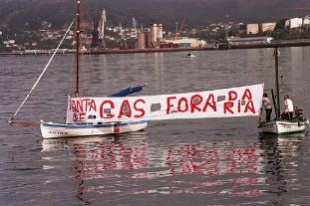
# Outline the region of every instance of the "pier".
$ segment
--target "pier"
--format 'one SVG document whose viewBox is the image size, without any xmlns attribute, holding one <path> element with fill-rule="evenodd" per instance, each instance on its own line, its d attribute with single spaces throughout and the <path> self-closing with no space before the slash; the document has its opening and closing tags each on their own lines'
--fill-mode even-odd
<svg viewBox="0 0 310 206">
<path fill-rule="evenodd" d="M 197 47 L 175 48 L 156 48 L 134 49 L 106 49 L 82 50 L 80 54 L 86 55 L 109 54 L 121 54 L 144 53 L 148 53 L 171 52 L 184 52 L 213 50 L 234 49 L 247 49 L 264 48 L 287 47 L 297 47 L 310 46 L 310 40 L 306 39 L 300 40 L 274 40 L 269 43 L 257 44 L 250 44 L 230 45 L 228 44 L 224 47 L 211 46 L 207 47 Z M 27 52 L 22 51 L 6 52 L 0 53 L 0 55 L 51 55 L 53 52 L 44 50 L 45 51 Z M 75 52 L 75 50 L 70 50 L 66 51 L 57 52 L 57 54 L 71 54 Z"/>
</svg>

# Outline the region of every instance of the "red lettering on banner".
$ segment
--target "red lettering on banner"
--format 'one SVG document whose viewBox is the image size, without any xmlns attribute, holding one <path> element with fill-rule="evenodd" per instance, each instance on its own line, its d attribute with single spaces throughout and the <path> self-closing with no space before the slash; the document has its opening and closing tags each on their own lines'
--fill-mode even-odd
<svg viewBox="0 0 310 206">
<path fill-rule="evenodd" d="M 96 112 L 97 108 L 96 110 L 96 104 L 94 100 L 95 99 L 83 99 L 82 102 L 83 108 L 84 106 L 84 111 L 89 112 L 93 111 L 92 110 Z"/>
<path fill-rule="evenodd" d="M 203 111 L 204 112 L 206 112 L 207 108 L 210 107 L 216 112 L 217 110 L 215 99 L 213 94 L 210 94 L 208 97 L 208 98 L 204 106 Z"/>
<path fill-rule="evenodd" d="M 188 102 L 186 98 L 184 97 L 183 97 L 179 99 L 178 102 L 178 109 L 177 107 L 179 113 L 180 112 L 187 112 L 188 110 L 188 106 L 189 108 L 188 103 Z"/>
<path fill-rule="evenodd" d="M 77 112 L 83 112 L 83 108 L 82 101 L 78 100 L 77 102 L 76 100 L 76 108 Z"/>
<path fill-rule="evenodd" d="M 130 118 L 132 114 L 131 108 L 128 100 L 124 100 L 122 103 L 121 108 L 120 106 L 120 111 L 118 117 L 119 118 L 123 118 L 121 117 L 126 116 Z"/>
<path fill-rule="evenodd" d="M 229 101 L 233 101 L 237 99 L 238 96 L 237 92 L 233 91 L 229 91 L 228 94 L 228 99 Z"/>
<path fill-rule="evenodd" d="M 96 112 L 97 110 L 97 108 L 96 103 L 94 99 L 82 99 L 78 98 L 80 99 L 70 99 L 70 111 L 77 112 L 89 112 L 93 111 Z"/>
<path fill-rule="evenodd" d="M 203 99 L 201 95 L 195 94 L 197 95 L 193 95 L 191 98 L 191 113 L 194 113 L 196 109 L 199 113 L 201 110 L 202 109 L 198 107 L 199 103 L 200 105 Z M 194 102 L 195 101 L 197 102 Z"/>
<path fill-rule="evenodd" d="M 73 113 L 73 121 L 76 121 L 74 122 L 78 121 L 78 118 L 77 113 Z"/>
<path fill-rule="evenodd" d="M 112 109 L 116 108 L 115 107 L 114 103 L 112 103 L 114 102 L 110 100 L 106 100 L 102 102 L 100 106 L 100 118 L 109 119 L 113 118 L 115 116 L 112 112 Z M 105 104 L 109 104 L 111 106 L 107 109 L 111 109 L 111 113 L 108 113 L 105 118 L 104 113 L 104 106 Z"/>
<path fill-rule="evenodd" d="M 74 112 L 78 112 L 75 104 L 75 101 L 71 100 L 70 101 L 70 110 Z"/>
<path fill-rule="evenodd" d="M 89 105 L 88 107 L 90 99 L 84 99 L 83 98 L 82 103 L 85 108 L 84 112 L 85 110 L 87 112 L 89 109 Z"/>
<path fill-rule="evenodd" d="M 80 113 L 79 114 L 80 121 L 85 119 L 85 117 L 86 113 L 84 112 Z"/>
<path fill-rule="evenodd" d="M 224 105 L 224 114 L 227 114 L 228 112 L 232 114 L 234 114 L 233 110 L 231 109 L 234 105 L 234 103 L 232 102 L 225 102 Z"/>
<path fill-rule="evenodd" d="M 241 101 L 239 99 L 238 103 L 238 107 L 237 110 L 239 114 L 241 111 Z"/>
<path fill-rule="evenodd" d="M 247 102 L 245 106 L 245 110 L 244 110 L 246 114 L 248 111 L 249 111 L 253 113 L 254 115 L 255 113 L 255 111 L 253 101 L 248 101 L 250 102 Z"/>
<path fill-rule="evenodd" d="M 96 112 L 97 110 L 96 103 L 94 99 L 92 99 L 90 103 L 90 110 L 88 111 L 92 111 L 92 110 Z"/>
<path fill-rule="evenodd" d="M 171 100 L 176 100 L 176 97 L 174 96 L 170 96 L 172 97 L 167 97 L 166 101 L 167 103 L 167 105 L 166 114 L 170 114 L 171 110 L 171 106 L 172 107 L 175 105 L 171 104 Z"/>
<path fill-rule="evenodd" d="M 144 116 L 145 114 L 145 110 L 142 108 L 138 108 L 137 105 L 138 103 L 142 103 L 145 104 L 145 100 L 141 99 L 137 99 L 134 103 L 134 110 L 138 112 L 140 112 L 140 114 L 137 114 L 133 116 L 136 118 L 140 118 Z"/>
<path fill-rule="evenodd" d="M 85 117 L 86 113 L 84 112 L 80 113 L 73 113 L 73 121 L 75 122 L 79 122 L 85 120 Z"/>
<path fill-rule="evenodd" d="M 252 100 L 252 95 L 250 90 L 248 89 L 247 88 L 244 92 L 243 97 L 242 95 L 242 100 L 245 100 L 247 97 L 248 100 Z"/>
<path fill-rule="evenodd" d="M 175 107 L 174 106 L 173 102 L 172 104 L 172 100 L 176 100 L 177 100 L 177 106 L 177 111 L 180 112 L 187 112 L 190 110 L 191 113 L 197 112 L 195 111 L 202 112 L 200 111 L 206 112 L 209 107 L 214 111 L 215 111 L 216 113 L 217 109 L 215 98 L 213 94 L 210 94 L 204 105 L 203 110 L 200 106 L 203 100 L 203 97 L 197 94 L 192 96 L 191 96 L 190 100 L 184 97 L 182 97 L 179 99 L 176 98 L 178 97 L 168 97 L 167 100 L 167 109 L 166 114 L 170 114 L 171 112 L 171 108 Z M 196 99 L 196 103 L 195 101 Z"/>
</svg>

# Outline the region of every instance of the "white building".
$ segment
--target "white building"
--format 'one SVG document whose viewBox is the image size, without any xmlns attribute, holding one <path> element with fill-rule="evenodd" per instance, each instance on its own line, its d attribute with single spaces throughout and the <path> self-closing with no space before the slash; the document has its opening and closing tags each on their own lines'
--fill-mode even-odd
<svg viewBox="0 0 310 206">
<path fill-rule="evenodd" d="M 276 22 L 270 22 L 268 23 L 262 23 L 262 32 L 269 31 L 274 31 L 276 24 Z"/>
<path fill-rule="evenodd" d="M 310 16 L 306 16 L 303 20 L 303 25 L 310 25 Z"/>
<path fill-rule="evenodd" d="M 287 20 L 285 23 L 285 27 L 291 29 L 296 28 L 300 28 L 303 24 L 303 19 L 301 18 L 294 18 Z"/>
<path fill-rule="evenodd" d="M 229 46 L 233 46 L 246 45 L 253 45 L 266 44 L 270 44 L 273 39 L 272 37 L 251 37 L 249 38 L 229 38 L 227 39 Z"/>
<path fill-rule="evenodd" d="M 259 32 L 259 24 L 247 24 L 247 34 L 258 34 Z"/>
<path fill-rule="evenodd" d="M 174 39 L 168 40 L 170 39 L 166 39 L 162 42 L 160 43 L 168 44 L 170 43 L 175 44 L 179 46 L 179 48 L 183 48 L 198 47 L 205 47 L 207 43 L 206 42 L 206 41 L 195 38 L 181 37 L 181 38 L 176 40 Z"/>
</svg>

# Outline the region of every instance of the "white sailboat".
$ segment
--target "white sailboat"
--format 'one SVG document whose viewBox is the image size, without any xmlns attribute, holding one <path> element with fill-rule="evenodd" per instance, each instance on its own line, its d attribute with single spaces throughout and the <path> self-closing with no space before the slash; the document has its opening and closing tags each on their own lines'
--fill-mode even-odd
<svg viewBox="0 0 310 206">
<path fill-rule="evenodd" d="M 284 135 L 288 134 L 301 133 L 305 133 L 309 124 L 309 120 L 307 118 L 303 117 L 302 111 L 296 108 L 295 111 L 295 117 L 291 119 L 285 119 L 281 117 L 280 112 L 280 100 L 279 89 L 278 68 L 278 59 L 279 53 L 277 48 L 276 47 L 274 51 L 275 65 L 275 71 L 276 93 L 276 97 L 272 99 L 275 99 L 274 104 L 275 102 L 276 117 L 273 121 L 268 121 L 260 122 L 259 127 L 262 133 L 265 134 Z"/>
<path fill-rule="evenodd" d="M 86 116 L 83 120 L 79 120 L 74 122 L 58 123 L 49 122 L 45 122 L 41 119 L 40 126 L 41 132 L 43 138 L 55 138 L 68 137 L 89 136 L 100 135 L 117 134 L 130 132 L 134 132 L 144 130 L 147 126 L 147 121 L 137 121 L 115 122 L 103 122 L 99 120 L 94 119 L 92 115 Z M 81 31 L 80 26 L 80 6 L 81 2 L 78 0 L 77 3 L 76 22 L 76 77 L 75 94 L 79 96 L 80 90 L 79 86 L 80 78 L 79 80 L 80 66 L 80 35 Z M 58 50 L 63 40 L 72 26 L 74 22 L 73 21 L 67 31 L 51 58 L 33 87 L 32 88 L 23 102 L 13 116 L 9 121 L 10 124 L 35 125 L 37 124 L 32 122 L 19 121 L 14 119 L 17 114 L 23 105 L 29 97 L 48 67 L 53 58 Z M 82 97 L 79 98 L 83 99 Z"/>
<path fill-rule="evenodd" d="M 147 121 L 132 121 L 130 122 L 118 122 L 120 123 L 115 122 L 105 123 L 99 122 L 79 124 L 78 123 L 74 124 L 62 124 L 50 122 L 42 122 L 40 127 L 43 138 L 52 138 L 71 137 L 94 136 L 99 136 L 103 135 L 116 134 L 132 132 L 140 131 L 144 130 L 147 126 Z"/>
<path fill-rule="evenodd" d="M 148 121 L 157 120 L 190 119 L 213 118 L 225 118 L 251 116 L 259 116 L 263 92 L 263 84 L 250 85 L 217 90 L 176 94 L 167 94 L 163 95 L 127 97 L 123 92 L 124 90 L 109 97 L 98 97 L 80 96 L 79 79 L 80 31 L 80 1 L 77 1 L 77 14 L 76 19 L 77 23 L 76 40 L 76 81 L 74 95 L 69 93 L 68 101 L 66 123 L 57 123 L 45 121 L 41 121 L 38 123 L 41 129 L 42 137 L 46 139 L 52 138 L 97 136 L 133 132 L 144 130 L 147 126 Z M 17 120 L 16 116 L 42 77 L 74 22 L 73 21 L 67 31 L 48 63 L 32 88 L 18 109 L 9 121 L 10 124 L 36 125 L 37 123 L 31 123 Z M 141 90 L 141 86 L 126 89 L 125 93 Z"/>
</svg>

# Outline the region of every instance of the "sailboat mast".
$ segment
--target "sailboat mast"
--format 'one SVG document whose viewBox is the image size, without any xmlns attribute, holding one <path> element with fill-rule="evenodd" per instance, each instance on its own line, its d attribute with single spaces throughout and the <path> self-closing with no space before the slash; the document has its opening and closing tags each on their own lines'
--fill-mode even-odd
<svg viewBox="0 0 310 206">
<path fill-rule="evenodd" d="M 76 89 L 75 94 L 79 94 L 79 79 L 80 67 L 79 69 L 80 63 L 80 32 L 81 34 L 80 27 L 80 0 L 78 0 L 77 3 L 77 11 L 76 15 L 77 19 L 76 34 Z"/>
<path fill-rule="evenodd" d="M 274 51 L 275 63 L 275 75 L 276 91 L 276 100 L 277 108 L 276 115 L 278 119 L 280 116 L 280 99 L 279 92 L 280 94 L 279 89 L 279 80 L 278 75 L 279 77 L 278 66 L 278 49 L 276 46 Z"/>
</svg>

